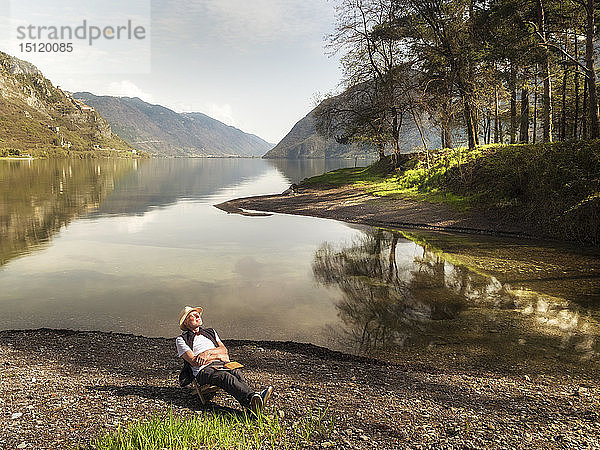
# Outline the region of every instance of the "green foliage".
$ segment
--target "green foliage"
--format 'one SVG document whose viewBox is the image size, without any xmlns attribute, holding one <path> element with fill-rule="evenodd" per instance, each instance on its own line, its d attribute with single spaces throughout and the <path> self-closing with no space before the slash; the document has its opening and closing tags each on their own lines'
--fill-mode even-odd
<svg viewBox="0 0 600 450">
<path fill-rule="evenodd" d="M 532 227 L 540 230 L 543 235 L 545 230 L 557 237 L 600 243 L 600 226 L 598 200 L 600 193 L 600 141 L 578 141 L 549 144 L 499 146 L 485 157 L 474 160 L 463 168 L 462 173 L 455 169 L 448 173 L 443 183 L 445 189 L 455 193 L 471 196 L 478 205 L 499 210 L 507 216 L 518 218 Z"/>
<path fill-rule="evenodd" d="M 120 427 L 113 433 L 107 434 L 95 440 L 92 445 L 96 450 L 155 449 L 165 448 L 174 449 L 197 449 L 204 448 L 221 449 L 294 449 L 309 446 L 318 446 L 320 442 L 331 439 L 334 423 L 332 419 L 326 418 L 324 412 L 315 414 L 310 412 L 308 416 L 292 424 L 279 420 L 277 413 L 271 417 L 262 415 L 257 419 L 246 414 L 207 412 L 197 416 L 176 417 L 171 410 L 165 417 L 155 416 L 146 421 L 134 423 L 124 427 Z"/>
<path fill-rule="evenodd" d="M 516 220 L 538 231 L 539 235 L 596 243 L 600 243 L 600 141 L 578 141 L 544 144 L 489 145 L 470 150 L 464 148 L 446 149 L 429 152 L 415 153 L 396 170 L 378 163 L 365 169 L 343 169 L 304 181 L 304 185 L 335 185 L 353 184 L 363 188 L 374 195 L 413 199 L 450 205 L 461 210 L 475 208 L 493 211 L 505 220 Z"/>
</svg>

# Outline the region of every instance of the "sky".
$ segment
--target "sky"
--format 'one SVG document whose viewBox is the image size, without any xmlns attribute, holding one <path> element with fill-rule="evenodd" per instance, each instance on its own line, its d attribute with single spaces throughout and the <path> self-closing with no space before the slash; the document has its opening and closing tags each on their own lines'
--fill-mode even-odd
<svg viewBox="0 0 600 450">
<path fill-rule="evenodd" d="M 55 84 L 68 91 L 88 91 L 94 94 L 137 97 L 148 102 L 165 106 L 179 112 L 199 111 L 276 144 L 303 117 L 315 106 L 315 98 L 336 90 L 341 76 L 338 56 L 327 55 L 324 48 L 325 36 L 333 31 L 335 0 L 88 0 L 54 0 L 50 3 L 39 0 L 0 0 L 0 49 L 14 56 L 32 62 Z M 38 30 L 39 26 L 75 28 L 86 24 L 86 39 L 72 39 L 73 51 L 27 52 L 22 45 L 30 44 L 70 42 L 48 34 L 49 30 Z M 128 22 L 145 30 L 142 39 L 105 39 L 108 34 L 91 41 L 91 25 L 102 31 L 111 26 L 109 33 Z M 34 24 L 33 34 L 25 27 Z"/>
</svg>

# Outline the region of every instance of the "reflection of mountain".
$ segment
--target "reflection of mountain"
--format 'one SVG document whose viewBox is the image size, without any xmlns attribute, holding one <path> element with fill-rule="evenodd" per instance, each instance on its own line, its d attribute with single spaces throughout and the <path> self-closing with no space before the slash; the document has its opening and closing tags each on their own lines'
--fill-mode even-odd
<svg viewBox="0 0 600 450">
<path fill-rule="evenodd" d="M 122 179 L 112 192 L 92 215 L 125 215 L 142 214 L 153 207 L 164 207 L 183 199 L 196 199 L 205 198 L 215 193 L 222 188 L 240 183 L 248 179 L 255 178 L 265 173 L 269 168 L 263 160 L 243 159 L 195 159 L 159 159 L 141 162 L 137 171 L 131 173 Z"/>
<path fill-rule="evenodd" d="M 505 352 L 510 345 L 517 346 L 535 342 L 541 351 L 558 346 L 589 359 L 600 352 L 600 325 L 593 309 L 583 308 L 563 298 L 544 295 L 526 288 L 515 289 L 493 277 L 471 270 L 466 266 L 444 260 L 442 255 L 415 245 L 393 233 L 375 230 L 365 233 L 361 239 L 349 246 L 336 249 L 326 243 L 317 250 L 313 264 L 313 274 L 319 283 L 339 287 L 343 298 L 335 305 L 345 326 L 338 336 L 363 350 L 374 348 L 397 348 L 410 345 L 430 346 L 434 342 L 468 342 L 488 351 Z"/>
<path fill-rule="evenodd" d="M 10 259 L 29 251 L 37 245 L 45 243 L 64 226 L 68 225 L 72 219 L 89 210 L 98 207 L 104 197 L 112 190 L 116 180 L 137 165 L 139 161 L 120 159 L 116 160 L 45 160 L 23 161 L 0 161 L 0 265 L 6 264 Z"/>
</svg>

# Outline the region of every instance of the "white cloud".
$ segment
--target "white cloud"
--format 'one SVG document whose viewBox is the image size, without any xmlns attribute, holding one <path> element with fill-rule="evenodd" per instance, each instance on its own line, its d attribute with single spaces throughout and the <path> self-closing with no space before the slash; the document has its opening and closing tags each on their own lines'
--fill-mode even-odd
<svg viewBox="0 0 600 450">
<path fill-rule="evenodd" d="M 224 104 L 208 103 L 202 108 L 204 113 L 228 125 L 238 126 L 238 123 L 234 117 L 232 107 L 228 104 Z"/>
<path fill-rule="evenodd" d="M 189 44 L 193 47 L 212 47 L 216 42 L 219 47 L 226 46 L 244 52 L 254 49 L 258 45 L 280 45 L 284 43 L 306 43 L 318 36 L 317 41 L 328 31 L 333 18 L 333 7 L 325 0 L 255 0 L 251 2 L 244 0 L 215 0 L 189 1 L 159 0 L 154 3 L 153 27 L 161 35 L 159 45 L 164 45 L 163 39 L 173 38 L 173 29 L 182 35 L 192 35 L 197 37 L 194 42 Z"/>
<path fill-rule="evenodd" d="M 169 108 L 177 112 L 200 112 L 205 114 L 228 125 L 229 125 L 241 128 L 242 124 L 234 116 L 233 108 L 230 104 L 226 103 L 223 104 L 211 102 L 207 102 L 196 104 L 177 102 L 179 103 L 164 104 Z"/>
<path fill-rule="evenodd" d="M 122 97 L 137 97 L 147 102 L 153 103 L 153 95 L 150 94 L 144 91 L 135 84 L 129 80 L 123 80 L 116 82 L 111 82 L 108 87 L 103 94 L 108 95 Z"/>
</svg>

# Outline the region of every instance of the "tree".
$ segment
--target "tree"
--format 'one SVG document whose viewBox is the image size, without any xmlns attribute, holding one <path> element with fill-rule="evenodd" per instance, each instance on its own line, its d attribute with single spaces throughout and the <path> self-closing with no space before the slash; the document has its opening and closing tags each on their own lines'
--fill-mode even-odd
<svg viewBox="0 0 600 450">
<path fill-rule="evenodd" d="M 342 0 L 337 9 L 336 32 L 329 37 L 329 48 L 334 52 L 343 52 L 342 65 L 345 77 L 344 84 L 347 92 L 334 100 L 330 99 L 317 113 L 318 129 L 326 133 L 337 135 L 342 141 L 352 139 L 369 141 L 377 145 L 382 156 L 384 146 L 390 142 L 395 155 L 399 154 L 399 136 L 404 116 L 410 106 L 410 100 L 406 95 L 409 90 L 407 72 L 407 66 L 396 29 L 390 26 L 397 14 L 398 4 L 391 0 Z"/>
</svg>

